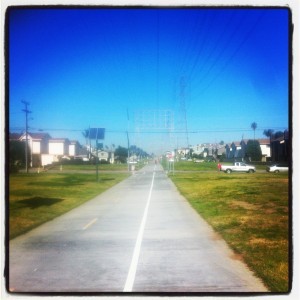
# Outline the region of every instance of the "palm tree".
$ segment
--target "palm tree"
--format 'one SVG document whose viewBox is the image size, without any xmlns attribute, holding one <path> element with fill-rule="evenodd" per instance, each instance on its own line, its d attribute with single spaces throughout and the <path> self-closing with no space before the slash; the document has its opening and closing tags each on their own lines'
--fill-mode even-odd
<svg viewBox="0 0 300 300">
<path fill-rule="evenodd" d="M 88 143 L 89 133 L 89 129 L 85 129 L 82 133 L 84 137 L 86 140 L 86 145 Z"/>
<path fill-rule="evenodd" d="M 265 129 L 263 133 L 267 138 L 268 136 L 271 140 L 272 134 L 273 136 L 274 130 L 272 129 L 267 129 L 266 131 Z"/>
<path fill-rule="evenodd" d="M 257 123 L 255 122 L 254 121 L 251 125 L 252 130 L 253 128 L 254 134 L 254 141 L 255 139 L 255 131 L 257 127 Z"/>
</svg>

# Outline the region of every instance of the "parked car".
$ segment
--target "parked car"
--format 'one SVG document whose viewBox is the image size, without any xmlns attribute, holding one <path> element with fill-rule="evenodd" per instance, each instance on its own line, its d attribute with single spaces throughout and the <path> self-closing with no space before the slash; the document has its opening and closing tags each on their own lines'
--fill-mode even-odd
<svg viewBox="0 0 300 300">
<path fill-rule="evenodd" d="M 287 172 L 289 171 L 289 167 L 288 164 L 283 163 L 280 163 L 276 164 L 269 166 L 266 167 L 266 171 L 269 172 L 273 172 L 277 173 L 282 172 Z"/>
<path fill-rule="evenodd" d="M 221 165 L 221 169 L 219 170 L 226 172 L 226 173 L 237 172 L 243 172 L 254 173 L 256 170 L 255 166 L 248 165 L 244 163 L 239 162 L 235 162 L 232 166 L 225 165 Z"/>
<path fill-rule="evenodd" d="M 197 159 L 193 162 L 197 163 L 201 163 L 205 161 L 203 160 L 201 160 Z"/>
</svg>

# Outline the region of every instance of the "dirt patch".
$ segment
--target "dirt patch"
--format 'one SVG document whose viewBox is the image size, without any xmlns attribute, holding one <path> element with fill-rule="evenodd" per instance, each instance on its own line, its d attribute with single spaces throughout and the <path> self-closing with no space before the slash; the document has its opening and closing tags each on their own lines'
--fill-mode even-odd
<svg viewBox="0 0 300 300">
<path fill-rule="evenodd" d="M 274 244 L 274 242 L 269 240 L 265 238 L 253 238 L 249 240 L 249 245 L 257 245 L 255 246 L 262 245 L 267 245 L 272 246 L 270 245 Z"/>
<path fill-rule="evenodd" d="M 241 254 L 237 254 L 235 253 L 231 255 L 230 254 L 230 258 L 234 260 L 237 260 L 243 262 L 244 260 L 243 261 L 243 256 Z"/>
<path fill-rule="evenodd" d="M 212 236 L 212 240 L 216 241 L 220 240 L 224 240 L 223 239 L 220 234 L 219 234 L 215 232 L 214 232 Z"/>
<path fill-rule="evenodd" d="M 231 206 L 235 207 L 239 207 L 249 210 L 256 210 L 258 208 L 257 205 L 252 204 L 244 201 L 232 201 Z"/>
<path fill-rule="evenodd" d="M 267 208 L 269 209 L 265 209 L 265 214 L 272 214 L 276 212 L 276 210 L 271 208 Z"/>
</svg>

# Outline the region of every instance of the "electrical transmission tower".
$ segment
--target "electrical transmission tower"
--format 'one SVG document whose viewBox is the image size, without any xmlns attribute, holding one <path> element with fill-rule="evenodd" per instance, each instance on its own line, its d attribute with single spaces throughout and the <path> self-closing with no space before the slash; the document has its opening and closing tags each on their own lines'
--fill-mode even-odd
<svg viewBox="0 0 300 300">
<path fill-rule="evenodd" d="M 178 120 L 178 133 L 179 131 L 181 135 L 180 144 L 184 147 L 189 148 L 189 144 L 188 127 L 187 122 L 186 101 L 186 87 L 187 85 L 185 77 L 182 76 L 180 79 L 180 90 L 179 99 Z"/>
<path fill-rule="evenodd" d="M 172 141 L 171 141 L 174 130 L 174 111 L 167 109 L 150 109 L 146 110 L 140 110 L 135 112 L 135 131 L 136 135 L 135 139 L 137 144 L 141 144 L 140 136 L 143 134 L 143 141 L 147 140 L 148 144 L 155 147 L 159 147 L 160 151 L 164 151 L 169 150 L 173 148 Z"/>
<path fill-rule="evenodd" d="M 25 133 L 26 137 L 25 152 L 25 159 L 26 169 L 26 173 L 28 173 L 28 114 L 32 113 L 28 109 L 29 102 L 24 101 L 20 101 L 25 105 L 25 109 L 21 110 L 24 112 L 25 112 Z"/>
</svg>

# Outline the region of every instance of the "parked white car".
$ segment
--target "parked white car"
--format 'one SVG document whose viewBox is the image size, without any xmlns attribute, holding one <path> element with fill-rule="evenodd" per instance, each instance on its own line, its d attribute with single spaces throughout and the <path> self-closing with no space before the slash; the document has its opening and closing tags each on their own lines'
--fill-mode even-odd
<svg viewBox="0 0 300 300">
<path fill-rule="evenodd" d="M 236 162 L 231 166 L 225 165 L 221 165 L 221 169 L 219 170 L 226 172 L 226 173 L 237 172 L 243 172 L 254 173 L 256 170 L 255 166 L 248 165 L 244 163 L 240 162 Z"/>
<path fill-rule="evenodd" d="M 266 169 L 267 172 L 272 172 L 276 173 L 283 172 L 288 172 L 289 170 L 288 164 L 284 163 L 277 163 L 279 164 L 275 164 L 271 166 L 267 166 Z"/>
</svg>

